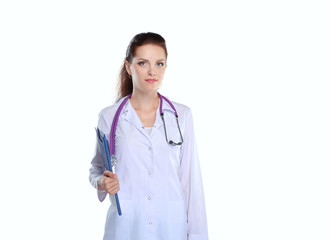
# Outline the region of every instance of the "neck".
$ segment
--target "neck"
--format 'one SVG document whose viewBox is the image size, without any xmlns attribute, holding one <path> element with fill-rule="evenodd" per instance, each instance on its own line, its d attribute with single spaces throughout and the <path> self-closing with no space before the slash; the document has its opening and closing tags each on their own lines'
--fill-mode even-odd
<svg viewBox="0 0 330 240">
<path fill-rule="evenodd" d="M 159 97 L 157 93 L 158 92 L 148 93 L 141 93 L 137 91 L 133 91 L 132 95 L 130 99 L 131 105 L 136 109 L 149 111 L 150 110 L 157 109 L 159 102 Z"/>
</svg>

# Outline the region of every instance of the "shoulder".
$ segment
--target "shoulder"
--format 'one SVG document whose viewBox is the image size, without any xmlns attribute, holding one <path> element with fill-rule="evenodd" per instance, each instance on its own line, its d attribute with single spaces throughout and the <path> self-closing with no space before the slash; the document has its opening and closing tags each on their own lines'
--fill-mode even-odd
<svg viewBox="0 0 330 240">
<path fill-rule="evenodd" d="M 98 118 L 99 116 L 98 127 L 105 131 L 108 131 L 106 130 L 110 129 L 110 125 L 120 104 L 123 100 L 124 99 L 122 99 L 117 102 L 113 104 L 102 109 L 99 113 Z"/>
<path fill-rule="evenodd" d="M 99 117 L 105 117 L 107 118 L 114 115 L 119 104 L 117 103 L 115 103 L 102 109 L 99 114 Z"/>
<path fill-rule="evenodd" d="M 193 118 L 192 109 L 188 106 L 184 104 L 173 101 L 171 101 L 177 111 L 180 128 L 185 139 L 185 137 L 187 137 L 190 132 L 193 132 Z"/>
<path fill-rule="evenodd" d="M 175 101 L 171 101 L 177 112 L 179 119 L 179 120 L 184 121 L 190 120 L 192 117 L 192 109 L 188 106 L 182 103 L 177 102 Z"/>
<path fill-rule="evenodd" d="M 176 109 L 179 115 L 179 113 L 185 114 L 189 112 L 191 112 L 191 108 L 188 106 L 184 104 L 173 101 L 172 102 L 172 103 Z"/>
<path fill-rule="evenodd" d="M 118 102 L 117 102 L 111 105 L 104 108 L 100 111 L 99 116 L 100 118 L 103 117 L 107 119 L 109 119 L 113 118 L 118 108 L 122 102 L 125 98 L 120 99 Z"/>
</svg>

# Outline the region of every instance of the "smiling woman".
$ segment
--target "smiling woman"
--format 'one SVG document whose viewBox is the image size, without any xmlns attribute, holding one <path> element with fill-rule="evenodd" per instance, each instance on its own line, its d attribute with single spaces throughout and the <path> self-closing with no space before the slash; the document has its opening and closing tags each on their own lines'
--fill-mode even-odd
<svg viewBox="0 0 330 240">
<path fill-rule="evenodd" d="M 141 66 L 149 64 L 150 66 L 150 62 L 147 62 L 148 58 L 152 58 L 156 57 L 152 54 L 152 50 L 157 50 L 157 56 L 161 59 L 156 59 L 161 61 L 159 64 L 164 66 L 166 69 L 166 65 L 167 55 L 168 55 L 165 40 L 161 35 L 153 33 L 142 33 L 136 35 L 131 41 L 127 49 L 126 54 L 125 60 L 120 73 L 120 77 L 118 85 L 119 92 L 118 90 L 117 102 L 123 97 L 126 96 L 131 93 L 132 93 L 133 89 L 132 75 L 130 73 L 130 66 L 133 62 L 133 60 L 138 60 Z M 141 54 L 146 54 L 144 55 L 138 57 L 142 59 L 137 59 L 137 52 L 140 48 L 146 45 L 151 45 L 158 48 L 143 48 L 143 51 L 141 51 Z M 143 59 L 143 56 L 147 56 L 147 59 Z M 165 68 L 163 72 L 164 75 Z M 149 52 L 146 50 L 150 50 Z"/>
<path fill-rule="evenodd" d="M 98 129 L 104 133 L 110 144 L 111 159 L 116 159 L 116 174 L 105 169 L 98 144 L 90 171 L 90 182 L 97 189 L 99 200 L 103 201 L 108 194 L 112 195 L 118 194 L 120 200 L 122 215 L 117 214 L 116 203 L 110 197 L 111 203 L 106 220 L 104 240 L 143 240 L 148 239 L 169 240 L 208 240 L 208 234 L 203 187 L 194 133 L 192 114 L 190 108 L 182 104 L 170 101 L 158 92 L 166 69 L 167 53 L 165 41 L 160 35 L 153 33 L 142 33 L 135 36 L 129 45 L 120 75 L 118 98 L 116 103 L 102 110 L 99 116 Z"/>
<path fill-rule="evenodd" d="M 125 63 L 125 68 L 128 73 L 131 77 L 133 82 L 133 86 L 135 86 L 133 90 L 133 95 L 138 91 L 145 94 L 149 94 L 152 93 L 152 90 L 157 90 L 160 86 L 165 72 L 166 66 L 166 54 L 163 48 L 157 45 L 151 44 L 145 44 L 147 45 L 140 46 L 136 48 L 135 55 L 132 60 L 131 63 L 126 60 Z"/>
</svg>

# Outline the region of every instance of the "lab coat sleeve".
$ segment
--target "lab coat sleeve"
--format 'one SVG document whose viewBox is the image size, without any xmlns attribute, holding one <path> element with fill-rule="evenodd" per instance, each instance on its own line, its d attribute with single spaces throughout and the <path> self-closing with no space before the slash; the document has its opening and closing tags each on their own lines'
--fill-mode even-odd
<svg viewBox="0 0 330 240">
<path fill-rule="evenodd" d="M 179 172 L 179 176 L 182 187 L 185 195 L 185 199 L 187 208 L 188 234 L 188 240 L 208 240 L 208 231 L 206 213 L 204 194 L 201 172 L 198 155 L 196 141 L 194 131 L 193 121 L 192 114 L 189 108 L 185 118 L 185 130 L 183 136 L 184 141 L 182 145 L 181 154 L 181 163 Z"/>
<path fill-rule="evenodd" d="M 97 138 L 96 139 L 96 147 L 94 156 L 91 162 L 92 167 L 91 165 L 89 172 L 90 170 L 89 180 L 92 186 L 97 189 L 97 195 L 101 203 L 107 196 L 107 191 L 99 191 L 97 182 L 100 177 L 102 177 L 103 173 L 105 169 L 100 151 L 100 146 L 99 146 Z M 109 128 L 109 124 L 101 112 L 99 116 L 99 118 L 98 127 L 101 131 L 106 133 Z"/>
</svg>

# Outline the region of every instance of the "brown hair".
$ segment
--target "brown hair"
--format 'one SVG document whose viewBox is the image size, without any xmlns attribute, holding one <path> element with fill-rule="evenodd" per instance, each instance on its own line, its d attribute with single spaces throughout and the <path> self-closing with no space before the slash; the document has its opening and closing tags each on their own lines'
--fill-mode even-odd
<svg viewBox="0 0 330 240">
<path fill-rule="evenodd" d="M 126 56 L 119 75 L 118 87 L 117 100 L 118 101 L 123 97 L 127 96 L 133 92 L 133 85 L 132 81 L 131 76 L 127 73 L 125 65 L 125 61 L 127 61 L 131 63 L 133 58 L 135 55 L 136 48 L 147 44 L 152 44 L 157 45 L 163 48 L 165 52 L 166 57 L 167 59 L 167 51 L 165 39 L 160 35 L 155 33 L 149 32 L 145 32 L 147 33 L 142 33 L 135 35 L 128 46 L 126 53 Z"/>
</svg>

